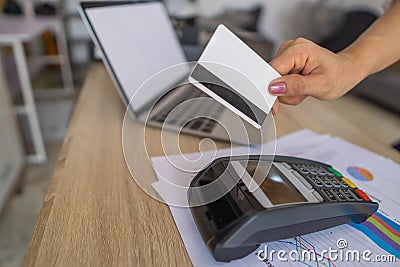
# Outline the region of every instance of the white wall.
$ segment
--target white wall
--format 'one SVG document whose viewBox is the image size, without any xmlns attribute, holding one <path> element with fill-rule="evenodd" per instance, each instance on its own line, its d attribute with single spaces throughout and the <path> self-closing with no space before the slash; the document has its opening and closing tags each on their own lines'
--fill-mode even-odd
<svg viewBox="0 0 400 267">
<path fill-rule="evenodd" d="M 259 27 L 259 31 L 266 37 L 273 41 L 277 48 L 284 40 L 293 39 L 300 37 L 315 38 L 317 34 L 321 34 L 321 27 L 325 26 L 325 28 L 330 25 L 313 25 L 313 21 L 323 21 L 323 16 L 333 16 L 336 14 L 312 14 L 316 6 L 323 6 L 341 10 L 347 10 L 365 8 L 363 9 L 374 10 L 378 14 L 382 13 L 382 3 L 386 0 L 197 0 L 196 4 L 192 4 L 187 0 L 167 0 L 166 2 L 171 12 L 176 14 L 182 12 L 193 13 L 197 12 L 204 16 L 213 16 L 222 12 L 226 8 L 244 8 L 253 6 L 256 4 L 260 4 L 264 6 L 264 11 L 260 18 Z M 336 18 L 326 18 L 325 24 L 331 23 Z"/>
<path fill-rule="evenodd" d="M 383 0 L 264 0 L 265 7 L 265 11 L 260 19 L 259 30 L 262 34 L 274 41 L 275 44 L 279 46 L 279 44 L 286 40 L 294 39 L 297 37 L 315 38 L 318 29 L 324 25 L 315 25 L 311 22 L 318 20 L 318 14 L 313 14 L 312 12 L 318 4 L 319 7 L 326 6 L 335 9 L 347 10 L 365 8 L 363 9 L 373 10 L 378 14 L 383 13 L 382 4 Z"/>
<path fill-rule="evenodd" d="M 386 0 L 198 0 L 194 5 L 188 0 L 165 0 L 169 10 L 175 14 L 184 13 L 197 12 L 204 16 L 214 16 L 222 12 L 227 8 L 244 8 L 253 6 L 257 4 L 261 4 L 265 7 L 260 19 L 259 30 L 262 34 L 275 43 L 276 49 L 283 41 L 301 36 L 313 39 L 318 34 L 332 22 L 328 19 L 324 25 L 315 25 L 311 23 L 327 14 L 313 14 L 312 12 L 316 5 L 322 5 L 345 10 L 362 7 L 374 10 L 378 13 L 382 13 L 382 3 Z M 78 38 L 88 38 L 88 34 L 83 24 L 78 21 L 69 22 L 68 29 L 70 34 Z M 82 46 L 77 51 L 73 50 L 72 55 L 74 62 L 84 57 L 86 47 Z M 64 0 L 67 11 L 72 12 L 76 12 L 77 0 Z M 57 2 L 61 2 L 58 0 L 51 0 Z"/>
<path fill-rule="evenodd" d="M 307 12 L 305 3 L 310 4 L 314 4 L 319 1 L 313 0 L 286 0 L 282 1 L 276 0 L 265 0 L 265 9 L 260 19 L 258 27 L 259 31 L 268 38 L 272 40 L 277 45 L 286 40 L 295 38 L 299 36 L 309 37 L 308 26 L 307 20 L 303 16 Z"/>
</svg>

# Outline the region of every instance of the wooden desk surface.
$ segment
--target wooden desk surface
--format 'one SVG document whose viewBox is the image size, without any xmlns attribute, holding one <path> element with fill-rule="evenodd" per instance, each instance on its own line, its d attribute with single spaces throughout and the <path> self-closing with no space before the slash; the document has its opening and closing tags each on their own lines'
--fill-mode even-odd
<svg viewBox="0 0 400 267">
<path fill-rule="evenodd" d="M 90 71 L 81 93 L 50 184 L 36 226 L 25 260 L 25 266 L 52 266 L 56 265 L 73 266 L 85 265 L 96 266 L 190 266 L 191 262 L 189 258 L 172 217 L 167 206 L 148 196 L 132 180 L 123 158 L 121 139 L 121 127 L 125 109 L 103 65 L 95 63 Z M 278 137 L 303 128 L 309 128 L 319 133 L 328 133 L 341 137 L 400 162 L 400 154 L 367 134 L 368 130 L 363 124 L 340 115 L 327 105 L 311 99 L 296 107 L 283 107 L 276 119 Z M 187 142 L 199 141 L 194 137 L 187 137 Z"/>
</svg>

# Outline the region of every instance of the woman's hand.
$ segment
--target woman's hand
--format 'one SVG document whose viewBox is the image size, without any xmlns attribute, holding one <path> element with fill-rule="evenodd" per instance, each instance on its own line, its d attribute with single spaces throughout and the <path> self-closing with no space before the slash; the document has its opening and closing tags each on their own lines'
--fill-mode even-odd
<svg viewBox="0 0 400 267">
<path fill-rule="evenodd" d="M 337 54 L 331 52 L 303 38 L 285 42 L 281 45 L 276 58 L 269 63 L 284 77 L 273 80 L 269 86 L 269 91 L 279 97 L 272 108 L 272 113 L 276 114 L 279 109 L 279 102 L 295 105 L 299 103 L 307 96 L 312 96 L 321 100 L 330 100 L 335 99 L 345 94 L 364 78 L 383 69 L 400 60 L 399 38 L 400 34 L 400 25 L 399 21 L 400 11 L 400 0 L 394 1 L 390 8 L 380 17 L 360 36 L 349 46 Z"/>
<path fill-rule="evenodd" d="M 304 38 L 297 39 L 284 42 L 280 47 L 276 57 L 269 64 L 283 76 L 272 81 L 269 86 L 270 93 L 278 96 L 279 101 L 276 101 L 272 109 L 274 115 L 279 111 L 279 102 L 292 105 L 297 105 L 309 95 L 321 100 L 333 100 L 343 95 L 351 89 L 366 76 L 350 54 L 343 52 L 336 54 Z"/>
</svg>

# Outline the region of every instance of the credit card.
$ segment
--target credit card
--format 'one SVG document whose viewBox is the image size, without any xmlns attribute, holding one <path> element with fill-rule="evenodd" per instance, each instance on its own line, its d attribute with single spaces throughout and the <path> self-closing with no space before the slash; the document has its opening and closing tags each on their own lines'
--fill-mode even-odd
<svg viewBox="0 0 400 267">
<path fill-rule="evenodd" d="M 210 96 L 258 129 L 261 128 L 269 113 L 277 97 L 272 95 L 268 92 L 268 86 L 270 82 L 281 75 L 276 71 L 255 52 L 225 26 L 221 24 L 217 28 L 209 42 L 200 57 L 189 77 L 189 81 L 198 88 Z"/>
</svg>

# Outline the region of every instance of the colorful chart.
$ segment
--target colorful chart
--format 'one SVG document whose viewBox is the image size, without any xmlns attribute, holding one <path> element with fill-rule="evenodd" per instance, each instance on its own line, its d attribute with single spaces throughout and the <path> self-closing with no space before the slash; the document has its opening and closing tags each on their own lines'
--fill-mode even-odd
<svg viewBox="0 0 400 267">
<path fill-rule="evenodd" d="M 389 253 L 396 256 L 398 258 L 400 258 L 400 225 L 399 225 L 382 214 L 378 212 L 376 212 L 366 221 L 360 224 L 354 223 L 350 223 L 351 226 L 362 232 L 375 243 L 380 247 Z"/>
<path fill-rule="evenodd" d="M 372 181 L 374 178 L 374 176 L 367 170 L 361 167 L 354 166 L 350 166 L 347 168 L 347 172 L 353 177 L 358 180 L 363 181 Z"/>
</svg>

